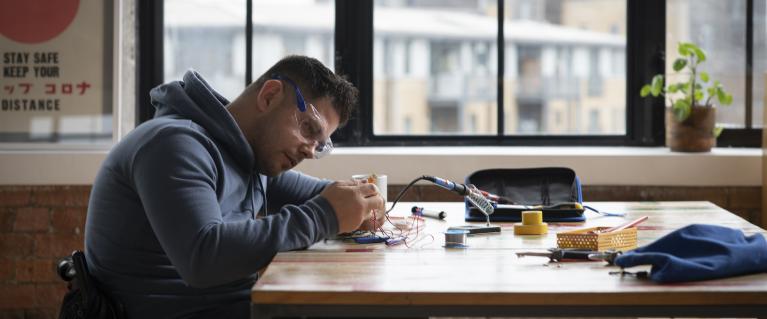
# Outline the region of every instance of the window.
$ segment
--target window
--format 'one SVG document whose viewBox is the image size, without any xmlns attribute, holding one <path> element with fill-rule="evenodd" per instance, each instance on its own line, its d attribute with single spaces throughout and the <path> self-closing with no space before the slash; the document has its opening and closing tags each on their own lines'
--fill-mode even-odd
<svg viewBox="0 0 767 319">
<path fill-rule="evenodd" d="M 177 80 L 182 78 L 187 69 L 193 68 L 206 78 L 222 95 L 230 99 L 234 98 L 245 88 L 246 63 L 245 0 L 214 1 L 210 0 L 164 0 L 164 75 L 165 81 Z M 329 67 L 333 68 L 333 31 L 334 5 L 332 1 L 318 2 L 274 0 L 254 0 L 253 5 L 253 42 L 252 58 L 254 79 L 264 72 L 280 58 L 289 54 L 303 54 L 316 57 Z"/>
<path fill-rule="evenodd" d="M 764 84 L 765 64 L 764 59 L 765 27 L 764 23 L 765 11 L 765 0 L 727 1 L 705 0 L 667 0 L 666 73 L 673 82 L 671 63 L 678 57 L 677 44 L 683 41 L 689 41 L 697 44 L 707 52 L 707 59 L 701 67 L 702 71 L 708 72 L 712 79 L 720 81 L 726 90 L 733 95 L 733 103 L 728 106 L 717 106 L 717 125 L 725 128 L 719 140 L 719 145 L 738 144 L 752 139 L 751 146 L 760 146 L 760 132 L 754 129 L 763 127 L 762 113 L 765 95 Z"/>
<path fill-rule="evenodd" d="M 707 59 L 701 66 L 700 71 L 707 71 L 712 78 L 721 82 L 725 89 L 733 95 L 733 103 L 729 106 L 717 107 L 717 123 L 727 128 L 745 128 L 745 96 L 741 93 L 745 92 L 746 67 L 745 63 L 746 53 L 745 22 L 746 14 L 745 1 L 687 0 L 667 0 L 666 72 L 670 81 L 677 82 L 681 80 L 673 76 L 674 72 L 672 68 L 673 61 L 679 57 L 677 46 L 679 42 L 693 42 L 700 46 L 707 53 Z"/>
<path fill-rule="evenodd" d="M 224 2 L 165 0 L 165 79 L 177 78 L 187 66 L 197 68 L 230 98 L 286 53 L 310 54 L 345 75 L 360 88 L 360 108 L 348 125 L 337 132 L 333 139 L 342 145 L 664 145 L 663 101 L 639 98 L 639 87 L 666 68 L 658 52 L 673 52 L 672 44 L 684 39 L 697 41 L 713 55 L 722 55 L 710 73 L 723 79 L 736 98 L 735 105 L 726 110 L 720 121 L 728 127 L 719 139 L 719 146 L 756 146 L 760 144 L 767 54 L 764 0 L 724 1 L 657 0 L 635 1 L 607 0 L 508 0 L 486 1 L 381 0 L 365 1 L 341 0 L 233 0 Z M 252 16 L 251 38 L 246 40 L 248 15 Z M 197 28 L 192 38 L 185 29 Z"/>
</svg>

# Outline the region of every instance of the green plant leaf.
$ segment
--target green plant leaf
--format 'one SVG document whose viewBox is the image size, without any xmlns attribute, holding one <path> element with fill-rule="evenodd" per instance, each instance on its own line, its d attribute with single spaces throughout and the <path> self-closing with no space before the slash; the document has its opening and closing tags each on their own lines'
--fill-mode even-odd
<svg viewBox="0 0 767 319">
<path fill-rule="evenodd" d="M 725 102 L 727 93 L 720 87 L 715 87 L 717 99 L 719 100 L 720 104 L 723 104 L 724 106 L 724 100 Z"/>
<path fill-rule="evenodd" d="M 725 93 L 725 98 L 724 100 L 720 100 L 720 103 L 723 105 L 728 105 L 732 104 L 733 98 L 731 94 L 729 94 Z"/>
<path fill-rule="evenodd" d="M 700 102 L 703 101 L 704 97 L 704 93 L 700 90 L 696 90 L 694 94 L 696 102 L 697 102 L 696 104 L 700 105 Z"/>
<path fill-rule="evenodd" d="M 676 118 L 679 122 L 686 120 L 689 116 L 691 112 L 690 102 L 686 100 L 682 99 L 683 100 L 677 100 L 672 107 Z"/>
<path fill-rule="evenodd" d="M 680 55 L 686 57 L 690 56 L 691 52 L 691 47 L 690 49 L 691 43 L 681 42 L 678 45 L 678 51 Z"/>
<path fill-rule="evenodd" d="M 722 132 L 724 128 L 724 127 L 719 126 L 715 126 L 712 132 L 715 138 L 718 138 L 719 136 Z"/>
<path fill-rule="evenodd" d="M 707 59 L 706 54 L 704 50 L 693 44 L 690 45 L 692 45 L 691 50 L 694 52 L 698 59 L 698 63 L 703 62 Z"/>
<path fill-rule="evenodd" d="M 679 84 L 681 91 L 685 93 L 685 94 L 689 91 L 690 83 L 688 82 L 683 83 Z"/>
<path fill-rule="evenodd" d="M 710 80 L 710 77 L 708 73 L 706 72 L 700 72 L 700 77 L 703 82 L 706 83 Z"/>
<path fill-rule="evenodd" d="M 651 87 L 648 83 L 641 88 L 640 95 L 642 97 L 646 97 L 650 94 L 651 90 Z"/>
<path fill-rule="evenodd" d="M 677 72 L 681 71 L 687 64 L 687 60 L 682 58 L 677 58 L 673 63 L 673 70 Z"/>
<path fill-rule="evenodd" d="M 679 91 L 680 87 L 680 85 L 678 84 L 672 84 L 667 87 L 667 91 L 670 93 L 675 93 Z"/>
<path fill-rule="evenodd" d="M 717 90 L 714 87 L 710 87 L 706 89 L 707 92 L 709 97 L 712 97 L 716 95 Z"/>
<path fill-rule="evenodd" d="M 657 97 L 662 92 L 663 86 L 663 80 L 664 76 L 660 74 L 653 77 L 651 85 L 651 94 L 655 97 Z"/>
</svg>

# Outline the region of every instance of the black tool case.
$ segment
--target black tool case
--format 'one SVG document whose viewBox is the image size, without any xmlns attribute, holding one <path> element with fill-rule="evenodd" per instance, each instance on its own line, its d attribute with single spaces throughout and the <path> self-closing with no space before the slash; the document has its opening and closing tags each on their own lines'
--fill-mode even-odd
<svg viewBox="0 0 767 319">
<path fill-rule="evenodd" d="M 474 172 L 465 179 L 465 184 L 472 184 L 481 190 L 501 196 L 511 202 L 505 204 L 501 200 L 490 217 L 490 221 L 521 221 L 522 211 L 537 210 L 543 211 L 543 221 L 548 222 L 576 222 L 585 221 L 580 181 L 575 172 L 570 168 L 558 167 L 545 167 L 543 168 L 504 169 L 487 169 Z M 466 199 L 465 221 L 486 221 L 486 216 Z"/>
</svg>

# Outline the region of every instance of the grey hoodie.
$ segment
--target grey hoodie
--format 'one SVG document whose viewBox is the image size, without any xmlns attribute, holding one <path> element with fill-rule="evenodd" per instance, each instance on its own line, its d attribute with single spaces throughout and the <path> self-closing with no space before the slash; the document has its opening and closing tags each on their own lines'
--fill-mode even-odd
<svg viewBox="0 0 767 319">
<path fill-rule="evenodd" d="M 114 147 L 102 165 L 92 188 L 85 230 L 85 252 L 91 271 L 109 293 L 125 305 L 130 318 L 247 317 L 250 291 L 260 269 L 266 266 L 277 252 L 303 248 L 338 232 L 335 211 L 326 199 L 318 195 L 329 183 L 291 170 L 271 179 L 258 174 L 253 152 L 235 121 L 225 107 L 229 102 L 217 93 L 194 71 L 188 71 L 183 80 L 161 85 L 151 91 L 152 101 L 157 110 L 155 118 L 140 125 Z M 267 216 L 255 218 L 259 211 Z"/>
</svg>

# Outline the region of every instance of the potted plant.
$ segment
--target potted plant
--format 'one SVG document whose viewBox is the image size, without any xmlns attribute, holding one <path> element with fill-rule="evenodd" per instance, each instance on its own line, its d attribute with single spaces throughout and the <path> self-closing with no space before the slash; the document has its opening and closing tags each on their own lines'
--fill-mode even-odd
<svg viewBox="0 0 767 319">
<path fill-rule="evenodd" d="M 653 97 L 664 96 L 671 105 L 666 110 L 666 143 L 672 151 L 687 152 L 708 152 L 716 144 L 716 138 L 721 132 L 721 128 L 715 126 L 715 117 L 714 98 L 718 101 L 720 105 L 728 105 L 732 103 L 732 95 L 727 93 L 719 81 L 711 81 L 709 73 L 699 70 L 699 65 L 706 60 L 706 52 L 694 44 L 687 42 L 679 42 L 678 47 L 679 57 L 673 63 L 673 71 L 683 76 L 681 82 L 665 84 L 663 73 L 654 76 L 651 83 L 642 86 L 640 94 L 643 98 L 652 95 Z"/>
</svg>

